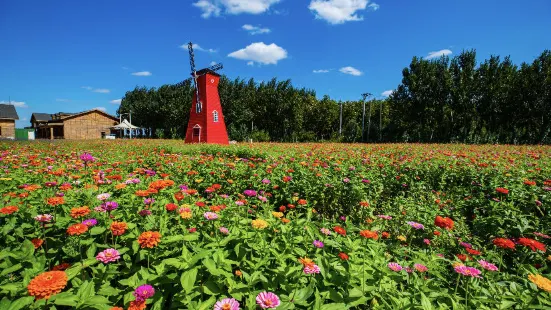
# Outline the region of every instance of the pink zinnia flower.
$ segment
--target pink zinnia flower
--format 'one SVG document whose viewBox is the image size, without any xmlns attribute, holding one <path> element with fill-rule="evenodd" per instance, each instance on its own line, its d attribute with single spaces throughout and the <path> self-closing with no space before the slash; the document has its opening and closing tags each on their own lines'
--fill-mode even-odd
<svg viewBox="0 0 551 310">
<path fill-rule="evenodd" d="M 320 268 L 316 264 L 312 264 L 310 265 L 306 265 L 308 266 L 304 267 L 303 272 L 306 274 L 319 274 L 320 272 Z"/>
<path fill-rule="evenodd" d="M 314 246 L 318 248 L 323 248 L 324 246 L 323 242 L 322 242 L 318 240 L 314 240 L 313 243 Z"/>
<path fill-rule="evenodd" d="M 377 215 L 379 218 L 387 220 L 391 220 L 392 218 L 392 216 L 384 215 Z"/>
<path fill-rule="evenodd" d="M 428 271 L 428 268 L 425 266 L 421 264 L 415 264 L 414 267 L 417 271 L 422 273 Z"/>
<path fill-rule="evenodd" d="M 326 228 L 322 228 L 320 229 L 321 233 L 322 233 L 326 235 L 330 235 L 331 233 L 332 232 L 328 229 Z"/>
<path fill-rule="evenodd" d="M 229 234 L 229 230 L 228 229 L 224 227 L 220 227 L 219 230 L 222 234 L 226 235 Z"/>
<path fill-rule="evenodd" d="M 38 215 L 34 217 L 35 220 L 39 222 L 45 223 L 50 222 L 53 218 L 53 216 L 49 214 L 41 214 L 43 215 Z"/>
<path fill-rule="evenodd" d="M 96 257 L 97 260 L 100 261 L 105 264 L 112 262 L 114 262 L 120 259 L 120 253 L 115 249 L 110 248 L 103 251 L 99 253 Z"/>
<path fill-rule="evenodd" d="M 214 307 L 214 310 L 238 310 L 240 309 L 239 305 L 240 306 L 239 302 L 236 299 L 232 298 L 227 298 L 217 302 Z"/>
<path fill-rule="evenodd" d="M 278 297 L 278 296 L 271 292 L 262 292 L 257 295 L 256 300 L 257 304 L 263 309 L 274 308 L 278 307 L 280 305 L 280 301 Z"/>
<path fill-rule="evenodd" d="M 218 215 L 216 213 L 212 212 L 206 212 L 202 215 L 206 218 L 204 219 L 210 220 L 214 220 L 218 219 Z"/>
<path fill-rule="evenodd" d="M 412 227 L 418 230 L 423 229 L 424 229 L 424 225 L 421 224 L 416 222 L 410 221 L 406 223 L 408 224 Z"/>
<path fill-rule="evenodd" d="M 403 268 L 403 267 L 397 263 L 393 262 L 389 262 L 391 263 L 388 263 L 388 267 L 392 270 L 396 272 L 398 272 L 404 269 Z"/>
<path fill-rule="evenodd" d="M 457 265 L 454 269 L 456 272 L 461 274 L 465 276 L 480 278 L 481 271 L 477 269 L 472 267 L 468 267 L 464 265 Z"/>
<path fill-rule="evenodd" d="M 430 243 L 432 242 L 428 239 L 424 239 L 423 242 L 428 245 L 432 244 Z"/>
<path fill-rule="evenodd" d="M 478 263 L 485 269 L 489 271 L 498 271 L 498 267 L 495 265 L 484 260 L 478 260 Z"/>
</svg>

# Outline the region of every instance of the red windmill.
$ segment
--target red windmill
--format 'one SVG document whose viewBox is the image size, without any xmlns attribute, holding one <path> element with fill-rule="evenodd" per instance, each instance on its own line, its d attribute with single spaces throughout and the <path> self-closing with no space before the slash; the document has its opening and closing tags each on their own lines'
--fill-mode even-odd
<svg viewBox="0 0 551 310">
<path fill-rule="evenodd" d="M 190 42 L 188 46 L 190 57 L 191 73 L 194 84 L 195 90 L 187 128 L 185 142 L 188 143 L 200 143 L 229 144 L 229 141 L 219 96 L 218 87 L 220 75 L 215 72 L 223 68 L 222 64 L 217 64 L 208 68 L 196 71 L 194 59 L 193 44 Z"/>
</svg>

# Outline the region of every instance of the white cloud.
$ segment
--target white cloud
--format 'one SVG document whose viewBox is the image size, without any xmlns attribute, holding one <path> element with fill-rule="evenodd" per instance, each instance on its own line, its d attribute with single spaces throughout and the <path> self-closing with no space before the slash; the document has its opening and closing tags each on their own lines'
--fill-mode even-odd
<svg viewBox="0 0 551 310">
<path fill-rule="evenodd" d="M 122 99 L 114 99 L 116 100 L 111 100 L 110 103 L 113 104 L 118 104 L 116 105 L 121 104 Z"/>
<path fill-rule="evenodd" d="M 388 90 L 384 91 L 382 94 L 381 92 L 381 96 L 385 97 L 389 97 L 394 91 L 395 90 Z"/>
<path fill-rule="evenodd" d="M 360 76 L 364 73 L 359 70 L 353 67 L 349 66 L 348 66 L 340 69 L 339 71 L 345 74 L 347 74 L 355 76 Z"/>
<path fill-rule="evenodd" d="M 130 68 L 123 66 L 122 68 L 123 70 L 127 70 Z"/>
<path fill-rule="evenodd" d="M 448 55 L 452 54 L 452 51 L 448 49 L 442 49 L 444 50 L 430 52 L 425 58 L 427 60 L 428 60 L 441 57 L 442 56 Z"/>
<path fill-rule="evenodd" d="M 278 46 L 274 43 L 267 45 L 261 41 L 256 43 L 252 43 L 247 47 L 231 53 L 227 56 L 230 57 L 249 61 L 248 65 L 249 64 L 259 63 L 262 64 L 277 64 L 277 62 L 283 59 L 287 58 L 287 51 L 281 47 Z"/>
<path fill-rule="evenodd" d="M 21 108 L 28 108 L 28 106 L 25 102 L 11 101 L 0 101 L 0 104 L 10 104 L 16 107 Z"/>
<path fill-rule="evenodd" d="M 99 93 L 108 93 L 111 91 L 108 89 L 101 89 L 95 88 L 88 86 L 82 86 L 81 88 L 94 92 Z"/>
<path fill-rule="evenodd" d="M 95 110 L 99 110 L 105 112 L 106 112 L 106 108 L 104 107 L 96 107 L 92 109 Z"/>
<path fill-rule="evenodd" d="M 69 99 L 57 98 L 56 101 L 59 102 L 70 102 L 70 100 Z"/>
<path fill-rule="evenodd" d="M 327 73 L 331 70 L 321 69 L 319 70 L 313 70 L 313 73 Z"/>
<path fill-rule="evenodd" d="M 258 26 L 248 25 L 250 24 L 246 24 L 242 26 L 243 29 L 249 32 L 249 34 L 253 35 L 260 34 L 270 33 L 272 31 L 268 28 L 262 28 Z"/>
<path fill-rule="evenodd" d="M 131 73 L 131 75 L 136 76 L 151 76 L 152 74 L 151 72 L 147 71 L 140 71 L 142 72 L 137 72 Z"/>
<path fill-rule="evenodd" d="M 341 24 L 350 21 L 358 21 L 363 20 L 363 16 L 358 15 L 358 11 L 366 10 L 368 7 L 369 0 L 312 0 L 309 5 L 309 9 L 314 12 L 317 19 L 323 19 L 332 24 Z M 369 9 L 375 11 L 379 9 L 379 5 L 375 3 L 369 4 Z"/>
<path fill-rule="evenodd" d="M 21 119 L 21 121 L 25 121 L 29 120 L 25 117 L 26 118 Z"/>
<path fill-rule="evenodd" d="M 204 18 L 208 18 L 211 16 L 220 16 L 223 9 L 225 14 L 239 14 L 243 13 L 254 14 L 260 14 L 269 10 L 271 6 L 281 1 L 282 0 L 199 0 L 192 5 L 198 7 L 203 12 L 201 16 Z"/>
</svg>

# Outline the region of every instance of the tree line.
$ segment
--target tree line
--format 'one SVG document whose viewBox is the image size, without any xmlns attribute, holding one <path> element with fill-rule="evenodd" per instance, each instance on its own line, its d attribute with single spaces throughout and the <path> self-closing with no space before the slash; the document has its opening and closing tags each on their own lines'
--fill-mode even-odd
<svg viewBox="0 0 551 310">
<path fill-rule="evenodd" d="M 228 133 L 231 140 L 244 141 L 251 139 L 258 141 L 303 142 L 310 141 L 377 142 L 441 142 L 530 144 L 551 143 L 551 51 L 546 50 L 530 63 L 514 64 L 509 57 L 492 56 L 478 64 L 475 50 L 468 50 L 452 58 L 446 56 L 430 60 L 414 57 L 409 66 L 403 69 L 401 82 L 390 96 L 384 99 L 369 98 L 352 101 L 338 101 L 327 96 L 319 98 L 313 90 L 294 87 L 289 80 L 279 81 L 275 78 L 266 82 L 238 78 L 231 80 L 224 76 L 220 80 L 219 91 Z M 154 88 L 138 87 L 125 93 L 117 114 L 131 112 L 134 124 L 152 129 L 157 138 L 184 138 L 194 91 L 192 82 L 187 80 L 181 83 Z"/>
</svg>

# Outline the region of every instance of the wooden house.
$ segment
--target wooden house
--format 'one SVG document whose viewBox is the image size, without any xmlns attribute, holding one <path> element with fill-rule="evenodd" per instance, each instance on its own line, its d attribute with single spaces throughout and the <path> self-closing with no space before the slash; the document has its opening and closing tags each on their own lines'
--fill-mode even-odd
<svg viewBox="0 0 551 310">
<path fill-rule="evenodd" d="M 0 104 L 0 139 L 15 139 L 15 120 L 19 119 L 17 112 L 14 106 L 9 104 Z"/>
<path fill-rule="evenodd" d="M 118 118 L 100 110 L 95 109 L 78 113 L 64 113 L 60 112 L 55 114 L 37 113 L 33 113 L 31 120 L 31 125 L 36 131 L 36 139 L 99 139 L 111 134 L 111 127 L 119 123 Z"/>
</svg>

